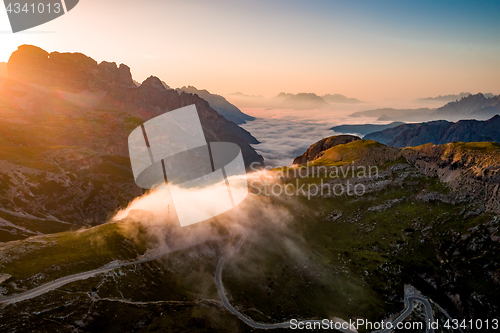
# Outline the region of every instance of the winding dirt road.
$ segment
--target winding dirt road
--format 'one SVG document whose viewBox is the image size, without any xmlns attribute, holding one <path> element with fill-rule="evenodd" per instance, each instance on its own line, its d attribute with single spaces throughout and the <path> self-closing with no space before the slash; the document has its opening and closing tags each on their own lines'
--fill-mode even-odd
<svg viewBox="0 0 500 333">
<path fill-rule="evenodd" d="M 0 304 L 9 304 L 34 298 L 48 292 L 56 289 L 69 283 L 87 279 L 101 273 L 105 273 L 118 268 L 145 263 L 159 258 L 165 255 L 190 248 L 194 246 L 199 245 L 207 241 L 205 241 L 193 244 L 168 249 L 150 257 L 144 257 L 135 261 L 119 263 L 114 262 L 97 269 L 64 277 L 58 279 L 25 292 L 22 293 L 0 298 Z M 218 239 L 225 239 L 226 237 Z"/>
<path fill-rule="evenodd" d="M 120 263 L 113 263 L 101 268 L 64 277 L 58 279 L 20 294 L 0 298 L 0 304 L 6 305 L 34 298 L 41 295 L 58 288 L 69 283 L 87 279 L 98 274 L 109 272 L 117 268 L 145 263 L 159 258 L 165 255 L 190 248 L 205 242 L 205 241 L 198 243 L 169 249 L 151 257 L 145 257 L 135 261 Z M 241 247 L 246 239 L 247 235 L 242 235 L 236 247 L 230 252 L 219 259 L 216 269 L 215 276 L 215 280 L 219 296 L 224 306 L 232 313 L 248 325 L 254 328 L 262 329 L 290 328 L 291 322 L 286 322 L 274 324 L 265 324 L 256 322 L 246 317 L 233 307 L 227 298 L 222 281 L 222 275 L 223 267 L 228 258 L 235 254 Z M 405 309 L 401 315 L 393 322 L 393 327 L 403 321 L 414 309 L 414 302 L 420 302 L 424 304 L 426 311 L 426 319 L 433 321 L 432 309 L 430 304 L 425 298 L 412 295 L 405 298 Z M 304 324 L 309 323 L 321 323 L 321 320 L 307 320 L 299 322 Z M 340 329 L 345 333 L 354 333 L 356 332 L 346 329 Z M 428 328 L 426 333 L 434 333 L 433 328 Z M 381 333 L 389 333 L 393 329 L 386 329 Z"/>
<path fill-rule="evenodd" d="M 242 321 L 253 328 L 264 329 L 289 328 L 291 326 L 291 322 L 286 322 L 274 324 L 265 324 L 253 321 L 242 314 L 231 305 L 225 293 L 225 290 L 222 281 L 222 275 L 223 267 L 228 258 L 235 254 L 239 250 L 246 239 L 247 235 L 242 235 L 241 239 L 233 250 L 229 253 L 220 258 L 216 269 L 215 278 L 219 296 L 223 304 L 229 311 L 235 315 Z M 418 296 L 413 295 L 405 297 L 405 309 L 401 315 L 394 321 L 392 323 L 394 327 L 408 317 L 414 309 L 414 302 L 420 302 L 424 304 L 426 311 L 426 316 L 427 322 L 432 322 L 433 318 L 432 309 L 430 303 L 425 298 Z M 321 320 L 306 320 L 299 322 L 304 324 L 309 323 L 321 323 Z M 345 333 L 357 333 L 348 329 L 338 329 Z M 390 333 L 394 329 L 386 329 L 380 333 Z M 434 333 L 433 328 L 427 328 L 426 333 Z"/>
</svg>

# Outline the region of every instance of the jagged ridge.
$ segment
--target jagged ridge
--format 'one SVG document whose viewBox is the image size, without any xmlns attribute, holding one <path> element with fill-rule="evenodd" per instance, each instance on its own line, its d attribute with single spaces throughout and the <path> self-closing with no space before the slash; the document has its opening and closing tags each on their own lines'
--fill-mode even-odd
<svg viewBox="0 0 500 333">
<path fill-rule="evenodd" d="M 500 117 L 498 115 L 486 121 L 468 120 L 462 120 L 455 123 L 442 120 L 424 123 L 410 124 L 405 124 L 378 132 L 368 134 L 363 138 L 369 140 L 375 140 L 390 146 L 399 147 L 416 146 L 429 143 L 438 144 L 443 144 L 453 142 L 471 142 L 500 141 Z"/>
</svg>

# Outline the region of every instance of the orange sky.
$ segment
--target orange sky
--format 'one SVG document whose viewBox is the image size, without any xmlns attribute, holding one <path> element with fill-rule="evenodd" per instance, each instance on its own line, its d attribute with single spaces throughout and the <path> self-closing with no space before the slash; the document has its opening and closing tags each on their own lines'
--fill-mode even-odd
<svg viewBox="0 0 500 333">
<path fill-rule="evenodd" d="M 254 95 L 275 96 L 281 91 L 292 92 L 339 93 L 364 100 L 405 99 L 457 93 L 464 91 L 500 93 L 500 42 L 499 3 L 485 1 L 479 4 L 420 2 L 412 4 L 384 0 L 376 5 L 371 2 L 323 1 L 256 1 L 248 2 L 220 1 L 110 0 L 106 1 L 82 0 L 77 7 L 63 17 L 23 33 L 12 34 L 5 11 L 0 10 L 0 61 L 6 61 L 19 44 L 33 44 L 50 51 L 82 52 L 99 61 L 108 60 L 129 65 L 136 80 L 141 81 L 153 73 L 173 87 L 193 85 L 222 95 L 238 91 Z"/>
</svg>

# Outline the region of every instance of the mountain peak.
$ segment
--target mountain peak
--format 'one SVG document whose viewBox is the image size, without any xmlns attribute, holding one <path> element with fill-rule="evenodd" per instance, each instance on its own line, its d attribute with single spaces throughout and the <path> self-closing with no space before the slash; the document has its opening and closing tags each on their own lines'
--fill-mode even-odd
<svg viewBox="0 0 500 333">
<path fill-rule="evenodd" d="M 135 87 L 129 67 L 123 64 L 118 67 L 115 62 L 108 62 L 104 61 L 99 64 L 93 59 L 81 53 L 64 53 L 54 52 L 50 53 L 38 47 L 30 45 L 21 45 L 11 56 L 7 64 L 8 70 L 8 84 L 19 84 L 28 85 L 33 84 L 48 87 L 53 87 L 71 91 L 82 91 L 86 90 L 90 91 L 101 90 L 110 84 L 131 87 Z"/>
<path fill-rule="evenodd" d="M 41 48 L 36 46 L 25 44 L 24 45 L 20 45 L 17 50 L 12 53 L 10 59 L 9 57 L 9 62 L 18 60 L 19 58 L 23 58 L 28 60 L 32 60 L 36 59 L 40 60 L 49 58 L 49 53 Z"/>
<path fill-rule="evenodd" d="M 329 104 L 322 98 L 314 93 L 300 93 L 296 94 L 286 93 L 283 92 L 274 98 L 275 101 L 281 102 L 281 107 L 296 109 L 320 108 L 325 106 Z"/>
<path fill-rule="evenodd" d="M 349 98 L 341 94 L 326 94 L 320 97 L 322 98 L 329 103 L 335 103 L 354 104 L 358 104 L 363 102 L 355 98 Z"/>
<path fill-rule="evenodd" d="M 325 151 L 331 148 L 342 144 L 346 144 L 354 141 L 361 140 L 359 137 L 351 135 L 338 135 L 325 138 L 311 145 L 303 155 L 299 156 L 294 159 L 293 164 L 298 165 L 304 164 L 308 162 L 312 161 L 320 157 L 323 153 Z"/>
<path fill-rule="evenodd" d="M 48 65 L 49 59 L 49 53 L 38 47 L 30 45 L 20 45 L 17 50 L 12 53 L 7 64 L 10 80 L 24 81 L 25 80 L 39 82 L 40 80 L 44 80 L 44 72 Z"/>
<path fill-rule="evenodd" d="M 462 98 L 462 100 L 477 100 L 484 99 L 485 97 L 483 93 L 480 92 L 476 94 L 471 94 L 467 96 Z"/>
<path fill-rule="evenodd" d="M 131 72 L 130 67 L 122 63 L 119 67 L 118 70 L 118 81 L 135 88 L 135 84 L 133 80 Z"/>
<path fill-rule="evenodd" d="M 152 88 L 162 90 L 166 90 L 166 89 L 161 80 L 157 77 L 152 75 L 142 82 L 140 88 Z"/>
<path fill-rule="evenodd" d="M 99 64 L 99 68 L 102 70 L 106 77 L 112 78 L 112 81 L 118 84 L 131 87 L 136 87 L 132 77 L 130 69 L 127 65 L 121 63 L 119 68 L 115 62 L 110 62 L 104 61 Z"/>
<path fill-rule="evenodd" d="M 489 122 L 500 122 L 500 115 L 496 114 L 495 116 L 488 120 L 486 121 Z"/>
</svg>

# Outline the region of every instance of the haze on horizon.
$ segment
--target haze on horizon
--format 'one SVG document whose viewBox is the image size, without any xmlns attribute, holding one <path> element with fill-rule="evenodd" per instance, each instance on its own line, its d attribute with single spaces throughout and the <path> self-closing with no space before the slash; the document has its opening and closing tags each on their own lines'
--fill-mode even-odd
<svg viewBox="0 0 500 333">
<path fill-rule="evenodd" d="M 135 80 L 140 82 L 151 75 L 156 75 L 173 87 L 191 85 L 223 95 L 239 91 L 251 95 L 274 96 L 283 91 L 292 93 L 311 92 L 318 94 L 338 93 L 363 100 L 406 99 L 459 93 L 463 91 L 500 93 L 500 21 L 500 2 L 430 1 L 413 2 L 389 1 L 314 1 L 260 0 L 244 2 L 216 0 L 212 1 L 118 0 L 99 1 L 85 0 L 67 15 L 23 33 L 12 34 L 5 11 L 0 9 L 0 61 L 7 61 L 9 56 L 20 44 L 33 44 L 51 52 L 81 52 L 99 61 L 113 61 L 130 65 Z"/>
</svg>

